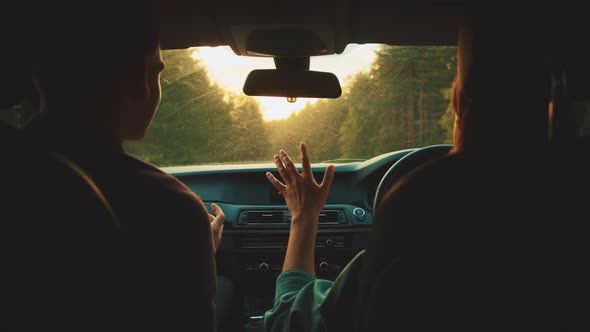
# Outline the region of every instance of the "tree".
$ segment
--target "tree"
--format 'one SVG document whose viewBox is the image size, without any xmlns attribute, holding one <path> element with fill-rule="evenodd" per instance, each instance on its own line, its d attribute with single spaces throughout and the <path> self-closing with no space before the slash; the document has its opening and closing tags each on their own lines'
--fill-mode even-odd
<svg viewBox="0 0 590 332">
<path fill-rule="evenodd" d="M 443 142 L 445 131 L 438 124 L 447 107 L 448 99 L 445 99 L 444 92 L 449 89 L 456 70 L 456 47 L 416 47 L 384 46 L 377 52 L 377 56 L 368 74 L 358 76 L 351 88 L 356 94 L 350 97 L 351 109 L 342 129 L 341 143 L 343 155 L 348 157 L 374 155 L 395 150 Z"/>
<path fill-rule="evenodd" d="M 445 99 L 449 101 L 447 108 L 440 120 L 439 123 L 444 133 L 444 138 L 443 143 L 452 144 L 454 143 L 453 137 L 455 114 L 451 100 L 451 96 L 453 90 L 449 89 L 444 91 Z"/>
<path fill-rule="evenodd" d="M 289 151 L 298 151 L 298 143 L 305 142 L 309 147 L 309 152 L 310 158 L 317 161 L 330 160 L 340 158 L 341 153 L 339 152 L 338 141 L 340 134 L 340 127 L 348 111 L 346 98 L 342 98 L 336 99 L 327 99 L 319 100 L 315 103 L 309 103 L 300 111 L 291 115 L 288 119 L 271 121 L 267 123 L 272 144 L 271 152 L 274 154 L 280 149 L 285 149 Z"/>
<path fill-rule="evenodd" d="M 165 70 L 162 77 L 163 93 L 162 102 L 151 126 L 143 141 L 135 143 L 131 142 L 126 145 L 126 149 L 131 153 L 160 166 L 183 165 L 216 162 L 222 162 L 228 156 L 224 153 L 215 153 L 219 151 L 225 152 L 226 145 L 224 129 L 230 127 L 231 121 L 229 114 L 230 105 L 224 99 L 224 91 L 211 83 L 204 68 L 192 56 L 192 50 L 176 50 L 164 53 L 164 59 L 168 64 L 170 70 Z"/>
<path fill-rule="evenodd" d="M 206 69 L 193 57 L 193 50 L 180 50 L 163 52 L 167 67 L 162 76 L 163 94 L 162 104 L 144 141 L 126 145 L 129 151 L 160 166 L 229 162 L 248 162 L 268 160 L 280 149 L 297 152 L 299 141 L 308 143 L 311 158 L 316 161 L 346 158 L 365 159 L 390 151 L 445 142 L 450 143 L 452 139 L 453 114 L 449 107 L 450 85 L 456 72 L 456 47 L 427 47 L 383 46 L 378 51 L 369 71 L 355 74 L 345 87 L 343 95 L 337 99 L 324 99 L 308 104 L 300 111 L 283 120 L 264 122 L 259 104 L 252 98 L 233 94 L 210 82 Z"/>
<path fill-rule="evenodd" d="M 166 166 L 259 160 L 266 157 L 269 142 L 259 105 L 254 100 L 241 96 L 235 96 L 211 82 L 205 69 L 192 55 L 194 50 L 181 50 L 167 51 L 163 53 L 167 68 L 162 75 L 162 102 L 146 137 L 140 142 L 126 142 L 127 151 L 159 166 Z"/>
<path fill-rule="evenodd" d="M 269 151 L 270 143 L 267 131 L 267 127 L 264 122 L 260 105 L 253 99 L 243 96 L 232 96 L 231 101 L 232 106 L 230 111 L 231 123 L 231 127 L 228 131 L 228 140 L 229 144 L 226 148 L 229 154 L 228 160 L 244 162 L 245 161 L 257 161 L 267 159 L 271 156 Z"/>
</svg>

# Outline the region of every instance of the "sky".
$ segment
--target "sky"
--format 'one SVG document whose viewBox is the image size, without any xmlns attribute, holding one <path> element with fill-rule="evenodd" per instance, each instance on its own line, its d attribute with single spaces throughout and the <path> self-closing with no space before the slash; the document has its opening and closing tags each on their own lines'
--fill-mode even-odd
<svg viewBox="0 0 590 332">
<path fill-rule="evenodd" d="M 199 60 L 207 69 L 209 77 L 213 82 L 237 94 L 243 94 L 242 87 L 249 72 L 255 69 L 271 69 L 275 68 L 273 59 L 268 57 L 253 57 L 237 56 L 227 45 L 218 47 L 204 47 L 194 48 L 193 57 Z M 310 61 L 310 70 L 333 72 L 337 76 L 342 86 L 346 86 L 348 77 L 359 72 L 368 71 L 375 57 L 375 51 L 379 45 L 371 44 L 361 45 L 349 44 L 342 54 L 312 57 Z M 252 97 L 259 101 L 262 109 L 264 119 L 268 121 L 287 118 L 292 113 L 302 109 L 309 102 L 316 102 L 316 98 L 298 98 L 295 103 L 289 103 L 284 97 Z"/>
</svg>

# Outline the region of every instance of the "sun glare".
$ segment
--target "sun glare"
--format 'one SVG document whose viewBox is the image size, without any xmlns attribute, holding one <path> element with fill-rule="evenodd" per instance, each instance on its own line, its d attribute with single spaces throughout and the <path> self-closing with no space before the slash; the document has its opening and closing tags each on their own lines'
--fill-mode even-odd
<svg viewBox="0 0 590 332">
<path fill-rule="evenodd" d="M 243 94 L 242 87 L 249 72 L 255 69 L 270 69 L 275 68 L 273 59 L 266 57 L 253 57 L 237 56 L 228 46 L 204 47 L 194 48 L 193 57 L 201 62 L 207 70 L 209 78 L 218 85 L 237 94 Z M 314 70 L 332 72 L 337 76 L 342 86 L 346 85 L 348 77 L 357 73 L 368 70 L 375 57 L 375 51 L 378 46 L 373 44 L 360 45 L 350 44 L 341 55 L 312 57 L 310 63 L 310 69 Z M 287 98 L 271 97 L 253 97 L 260 103 L 264 117 L 267 121 L 287 118 L 294 112 L 301 110 L 308 103 L 313 103 L 318 99 L 312 98 L 299 98 L 293 103 L 288 102 Z"/>
</svg>

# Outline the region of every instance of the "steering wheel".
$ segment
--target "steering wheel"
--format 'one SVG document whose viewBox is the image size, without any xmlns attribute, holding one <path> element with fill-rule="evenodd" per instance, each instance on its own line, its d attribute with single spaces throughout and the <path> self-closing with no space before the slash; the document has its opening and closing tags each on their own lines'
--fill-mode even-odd
<svg viewBox="0 0 590 332">
<path fill-rule="evenodd" d="M 417 149 L 407 154 L 392 165 L 382 178 L 376 190 L 373 206 L 373 211 L 375 211 L 378 205 L 392 186 L 402 177 L 414 169 L 430 160 L 446 155 L 453 146 L 448 144 L 441 144 L 437 145 L 433 145 Z"/>
</svg>

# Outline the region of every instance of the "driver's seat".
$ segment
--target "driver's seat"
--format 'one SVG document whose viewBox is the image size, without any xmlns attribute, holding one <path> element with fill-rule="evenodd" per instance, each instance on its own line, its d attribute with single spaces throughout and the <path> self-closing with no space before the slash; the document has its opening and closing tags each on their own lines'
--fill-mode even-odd
<svg viewBox="0 0 590 332">
<path fill-rule="evenodd" d="M 502 122 L 490 123 L 488 129 L 495 129 L 502 144 L 484 153 L 462 153 L 445 157 L 424 165 L 402 178 L 385 197 L 375 213 L 376 222 L 372 227 L 359 287 L 359 331 L 385 330 L 399 331 L 454 330 L 512 330 L 527 331 L 588 330 L 589 273 L 587 267 L 590 250 L 588 218 L 588 190 L 590 186 L 590 165 L 588 143 L 582 140 L 564 142 L 532 141 L 531 128 L 522 127 L 525 137 L 501 137 L 507 133 L 499 128 L 504 122 L 517 121 L 521 115 L 528 113 L 521 124 L 534 125 L 533 119 L 547 119 L 548 95 L 536 95 L 527 89 L 537 84 L 538 74 L 524 70 L 540 53 L 529 54 L 519 48 L 520 42 L 533 40 L 525 37 L 510 47 L 493 38 L 494 42 L 483 46 L 482 56 L 489 56 L 488 68 L 473 80 L 491 97 L 489 111 Z M 500 53 L 510 49 L 510 56 L 493 52 L 501 44 Z M 500 59 L 515 61 L 520 58 L 524 63 L 501 63 Z M 495 30 L 500 17 L 493 16 Z M 546 129 L 534 132 L 547 133 Z"/>
<path fill-rule="evenodd" d="M 590 277 L 586 267 L 589 250 L 587 212 L 588 175 L 580 176 L 590 169 L 587 161 L 573 148 L 566 150 L 552 148 L 504 160 L 492 156 L 485 158 L 480 156 L 456 155 L 437 160 L 406 177 L 383 201 L 376 213 L 378 220 L 372 229 L 363 272 L 361 292 L 362 331 L 380 330 L 380 326 L 387 326 L 389 330 L 466 329 L 510 330 L 514 328 L 530 330 L 555 329 L 574 326 L 587 316 L 580 305 L 588 299 L 587 283 Z"/>
</svg>

